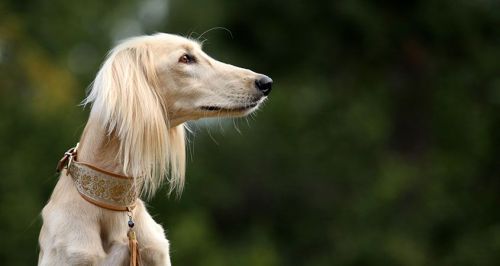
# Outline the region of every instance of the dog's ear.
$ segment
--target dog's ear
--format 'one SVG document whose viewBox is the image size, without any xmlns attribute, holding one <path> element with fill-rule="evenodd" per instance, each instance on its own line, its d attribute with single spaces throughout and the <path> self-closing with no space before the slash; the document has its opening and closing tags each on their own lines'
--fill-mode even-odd
<svg viewBox="0 0 500 266">
<path fill-rule="evenodd" d="M 123 165 L 125 174 L 133 176 L 143 185 L 143 191 L 146 196 L 152 195 L 157 189 L 167 175 L 170 185 L 170 191 L 176 190 L 180 192 L 184 184 L 185 159 L 184 126 L 180 125 L 171 129 L 169 125 L 167 107 L 164 100 L 160 94 L 160 83 L 157 76 L 152 50 L 146 44 L 113 50 L 99 72 L 88 96 L 85 103 L 92 103 L 91 117 L 97 118 L 103 125 L 109 134 L 115 134 L 121 142 L 117 158 Z"/>
</svg>

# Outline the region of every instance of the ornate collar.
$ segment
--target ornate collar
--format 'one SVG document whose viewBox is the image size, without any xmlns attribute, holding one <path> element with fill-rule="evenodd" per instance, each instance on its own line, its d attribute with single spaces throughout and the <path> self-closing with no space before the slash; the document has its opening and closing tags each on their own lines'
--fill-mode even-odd
<svg viewBox="0 0 500 266">
<path fill-rule="evenodd" d="M 121 175 L 109 172 L 84 162 L 78 162 L 76 157 L 78 145 L 74 148 L 68 150 L 60 161 L 57 167 L 59 173 L 63 168 L 67 168 L 67 173 L 71 176 L 80 195 L 89 202 L 97 206 L 111 210 L 118 211 L 129 211 L 134 208 L 138 195 L 138 190 L 135 185 L 134 178 Z"/>
</svg>

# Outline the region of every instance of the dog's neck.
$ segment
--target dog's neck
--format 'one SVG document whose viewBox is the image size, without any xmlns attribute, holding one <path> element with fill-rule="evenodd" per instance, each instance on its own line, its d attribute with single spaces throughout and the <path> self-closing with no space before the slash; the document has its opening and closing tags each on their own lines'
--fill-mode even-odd
<svg viewBox="0 0 500 266">
<path fill-rule="evenodd" d="M 89 163 L 109 172 L 124 175 L 123 170 L 123 165 L 117 156 L 119 148 L 119 141 L 115 133 L 107 134 L 106 129 L 102 127 L 99 123 L 94 122 L 93 120 L 89 120 L 82 134 L 78 151 L 78 160 L 80 161 Z"/>
<path fill-rule="evenodd" d="M 171 191 L 181 191 L 184 183 L 185 155 L 184 125 L 180 124 L 175 127 L 166 127 L 155 123 L 163 121 L 138 121 L 136 126 L 127 121 L 125 130 L 123 129 L 124 121 L 113 119 L 103 121 L 99 114 L 103 111 L 92 109 L 90 116 L 79 142 L 77 161 L 85 162 L 108 172 L 124 176 L 134 177 L 136 184 L 142 188 L 142 192 L 148 197 L 153 195 L 167 176 Z M 112 126 L 107 126 L 109 122 Z"/>
</svg>

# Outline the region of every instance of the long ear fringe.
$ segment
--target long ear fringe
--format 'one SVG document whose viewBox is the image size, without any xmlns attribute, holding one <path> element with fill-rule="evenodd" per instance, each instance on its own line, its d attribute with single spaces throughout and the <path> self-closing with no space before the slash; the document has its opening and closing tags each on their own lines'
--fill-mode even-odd
<svg viewBox="0 0 500 266">
<path fill-rule="evenodd" d="M 135 177 L 137 185 L 142 185 L 142 196 L 149 198 L 156 192 L 166 178 L 170 184 L 169 194 L 174 191 L 181 192 L 184 184 L 185 164 L 185 143 L 184 128 L 183 124 L 170 129 L 166 107 L 158 92 L 158 80 L 155 69 L 152 54 L 145 43 L 132 48 L 121 45 L 111 51 L 93 83 L 89 93 L 83 104 L 92 104 L 90 119 L 97 119 L 106 129 L 109 135 L 116 134 L 120 142 L 117 158 L 123 166 L 123 172 L 127 175 Z"/>
</svg>

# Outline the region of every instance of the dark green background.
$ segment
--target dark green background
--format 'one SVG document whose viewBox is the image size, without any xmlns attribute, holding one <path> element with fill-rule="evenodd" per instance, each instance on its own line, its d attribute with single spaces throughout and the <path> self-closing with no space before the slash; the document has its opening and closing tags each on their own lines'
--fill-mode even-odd
<svg viewBox="0 0 500 266">
<path fill-rule="evenodd" d="M 500 3 L 494 0 L 348 1 L 205 0 L 87 1 L 50 0 L 27 1 L 1 0 L 0 9 L 0 265 L 34 265 L 38 255 L 37 238 L 41 223 L 40 212 L 58 179 L 53 168 L 63 152 L 78 140 L 89 112 L 78 106 L 106 53 L 119 39 L 141 33 L 169 32 L 197 38 L 203 32 L 214 27 L 225 27 L 205 33 L 205 50 L 217 59 L 269 75 L 276 81 L 269 100 L 254 118 L 229 120 L 214 120 L 194 124 L 190 140 L 186 188 L 181 199 L 167 198 L 165 188 L 150 203 L 150 211 L 167 230 L 174 265 L 319 265 L 500 265 Z"/>
</svg>

